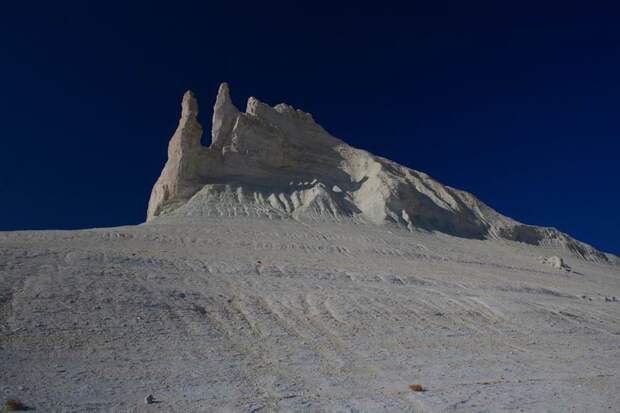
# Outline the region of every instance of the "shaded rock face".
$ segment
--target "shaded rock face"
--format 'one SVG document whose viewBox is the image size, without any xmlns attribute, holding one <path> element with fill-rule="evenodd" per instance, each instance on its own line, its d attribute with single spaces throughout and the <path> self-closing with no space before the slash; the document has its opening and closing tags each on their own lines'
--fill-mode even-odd
<svg viewBox="0 0 620 413">
<path fill-rule="evenodd" d="M 597 261 L 616 261 L 617 257 L 603 253 L 554 229 L 524 225 L 500 214 L 480 201 L 474 195 L 441 184 L 427 175 L 353 147 L 332 136 L 313 120 L 311 115 L 285 104 L 272 107 L 253 97 L 249 98 L 244 113 L 232 104 L 228 84 L 220 85 L 213 112 L 210 147 L 201 146 L 202 128 L 197 118 L 199 105 L 189 90 L 183 97 L 181 119 L 168 147 L 168 160 L 152 191 L 147 214 L 147 222 L 162 217 L 251 216 L 275 219 L 320 220 L 350 220 L 381 225 L 392 224 L 411 230 L 437 231 L 460 237 L 480 239 L 503 239 L 537 245 L 559 246 L 585 259 Z"/>
<path fill-rule="evenodd" d="M 182 104 L 182 114 L 177 128 L 169 143 L 168 150 L 168 159 L 161 174 L 152 191 L 147 212 L 147 219 L 160 215 L 167 209 L 169 210 L 179 206 L 196 192 L 196 188 L 200 185 L 206 149 L 201 146 L 202 127 L 197 119 L 198 111 L 198 104 L 192 93 L 188 90 L 183 97 Z"/>
</svg>

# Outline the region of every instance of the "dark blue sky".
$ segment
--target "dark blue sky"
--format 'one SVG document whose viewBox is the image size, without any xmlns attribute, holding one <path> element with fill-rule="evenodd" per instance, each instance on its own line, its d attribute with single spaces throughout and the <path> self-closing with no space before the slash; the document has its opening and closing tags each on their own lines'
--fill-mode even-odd
<svg viewBox="0 0 620 413">
<path fill-rule="evenodd" d="M 220 81 L 229 81 L 236 104 L 243 109 L 250 94 L 272 104 L 285 101 L 312 113 L 325 128 L 347 142 L 425 172 L 446 184 L 470 191 L 501 212 L 526 223 L 554 226 L 604 250 L 620 253 L 619 177 L 620 143 L 620 12 L 612 3 L 566 2 L 539 4 L 523 2 L 406 2 L 407 7 L 393 4 L 344 6 L 309 2 L 303 7 L 291 2 L 184 2 L 115 4 L 111 2 L 34 2 L 0 5 L 0 230 L 97 227 L 138 223 L 144 220 L 149 192 L 165 161 L 167 142 L 178 121 L 180 97 L 188 87 L 196 92 L 202 107 L 201 121 L 208 131 L 214 95 Z"/>
</svg>

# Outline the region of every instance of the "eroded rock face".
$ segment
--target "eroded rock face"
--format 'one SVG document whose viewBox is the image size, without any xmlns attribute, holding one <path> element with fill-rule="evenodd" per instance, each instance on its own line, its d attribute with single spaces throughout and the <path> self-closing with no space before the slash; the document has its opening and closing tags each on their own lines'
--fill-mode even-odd
<svg viewBox="0 0 620 413">
<path fill-rule="evenodd" d="M 232 104 L 228 84 L 220 85 L 213 112 L 210 147 L 201 146 L 202 127 L 197 119 L 199 105 L 190 91 L 183 96 L 181 120 L 169 144 L 168 160 L 152 191 L 147 214 L 147 222 L 162 216 L 234 216 L 241 215 L 285 219 L 312 220 L 321 219 L 350 220 L 381 225 L 393 224 L 412 230 L 437 231 L 461 237 L 482 239 L 499 238 L 536 245 L 550 245 L 559 246 L 584 259 L 599 261 L 615 261 L 616 257 L 603 253 L 554 229 L 524 225 L 500 214 L 480 201 L 474 195 L 441 184 L 427 175 L 353 147 L 332 136 L 313 120 L 311 115 L 285 104 L 272 107 L 253 97 L 249 98 L 244 113 Z"/>
<path fill-rule="evenodd" d="M 212 126 L 212 144 L 213 148 L 222 146 L 226 139 L 226 137 L 231 135 L 234 124 L 239 114 L 239 112 L 233 104 L 231 99 L 228 85 L 226 83 L 222 83 L 219 88 L 213 113 Z"/>
<path fill-rule="evenodd" d="M 543 264 L 544 264 L 556 269 L 565 271 L 570 272 L 571 270 L 570 266 L 567 265 L 564 261 L 562 257 L 556 256 L 552 256 L 548 257 L 539 257 L 539 261 Z"/>
<path fill-rule="evenodd" d="M 200 187 L 204 174 L 202 173 L 205 148 L 203 148 L 200 142 L 203 130 L 197 119 L 198 113 L 198 104 L 191 91 L 187 91 L 183 97 L 182 104 L 182 114 L 177 128 L 169 143 L 168 150 L 168 159 L 161 174 L 152 191 L 147 212 L 147 220 L 173 209 L 179 206 L 190 198 Z"/>
</svg>

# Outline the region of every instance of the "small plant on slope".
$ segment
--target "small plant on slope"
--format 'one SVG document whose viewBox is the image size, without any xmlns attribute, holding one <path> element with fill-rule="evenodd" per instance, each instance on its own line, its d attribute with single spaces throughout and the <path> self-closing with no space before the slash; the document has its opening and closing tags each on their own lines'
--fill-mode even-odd
<svg viewBox="0 0 620 413">
<path fill-rule="evenodd" d="M 4 410 L 7 411 L 23 411 L 27 410 L 27 407 L 22 403 L 18 400 L 14 399 L 8 399 L 4 404 Z"/>
<path fill-rule="evenodd" d="M 410 384 L 409 387 L 412 391 L 417 392 L 424 392 L 427 390 L 420 384 Z"/>
</svg>

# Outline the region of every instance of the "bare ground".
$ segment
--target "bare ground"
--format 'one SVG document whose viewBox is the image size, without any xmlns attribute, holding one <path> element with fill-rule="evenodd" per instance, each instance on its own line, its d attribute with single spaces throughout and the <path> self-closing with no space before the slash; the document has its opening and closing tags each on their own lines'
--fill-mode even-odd
<svg viewBox="0 0 620 413">
<path fill-rule="evenodd" d="M 620 411 L 620 301 L 620 267 L 582 261 L 563 252 L 506 241 L 479 241 L 354 223 L 301 222 L 237 217 L 177 221 L 173 218 L 139 226 L 77 231 L 0 232 L 0 395 L 5 399 L 14 397 L 41 412 L 322 412 L 605 412 Z M 561 255 L 573 271 L 558 270 L 540 262 L 539 256 Z M 158 403 L 145 405 L 144 396 L 153 394 Z M 422 384 L 426 392 L 412 392 L 410 384 Z"/>
</svg>

